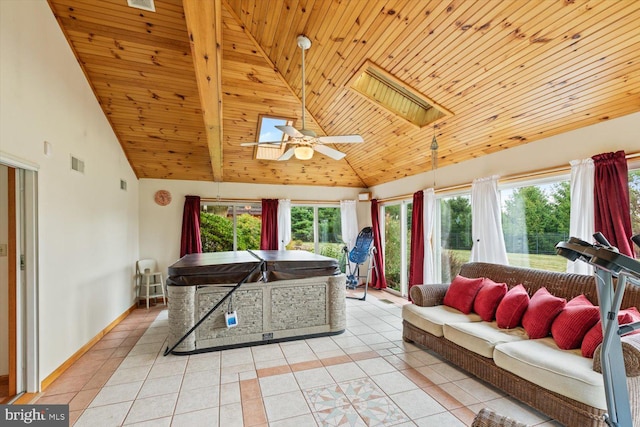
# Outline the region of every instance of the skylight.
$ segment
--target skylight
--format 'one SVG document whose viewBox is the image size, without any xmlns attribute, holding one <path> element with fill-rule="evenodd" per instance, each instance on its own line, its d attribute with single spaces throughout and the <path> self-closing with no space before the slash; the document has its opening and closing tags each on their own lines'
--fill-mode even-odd
<svg viewBox="0 0 640 427">
<path fill-rule="evenodd" d="M 281 142 L 280 144 L 266 145 L 259 145 L 255 147 L 254 156 L 256 159 L 271 160 L 277 160 L 284 152 L 286 148 L 286 143 L 288 136 L 274 126 L 281 125 L 293 125 L 293 120 L 285 118 L 268 116 L 260 116 L 259 118 L 257 134 L 258 138 L 257 142 Z"/>
<path fill-rule="evenodd" d="M 452 113 L 392 75 L 368 60 L 367 60 L 349 84 L 352 89 L 369 100 L 378 104 L 398 116 L 421 128 L 429 125 Z"/>
</svg>

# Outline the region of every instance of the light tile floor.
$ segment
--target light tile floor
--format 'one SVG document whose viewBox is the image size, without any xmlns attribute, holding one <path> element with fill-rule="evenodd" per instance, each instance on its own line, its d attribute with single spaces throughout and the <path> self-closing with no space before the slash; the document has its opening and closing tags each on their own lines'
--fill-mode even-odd
<svg viewBox="0 0 640 427">
<path fill-rule="evenodd" d="M 547 427 L 560 425 L 538 412 L 506 396 L 499 391 L 469 376 L 425 350 L 401 340 L 401 304 L 405 301 L 383 292 L 372 291 L 366 301 L 347 300 L 348 331 L 340 335 L 184 356 L 163 356 L 168 330 L 167 312 L 164 306 L 136 310 L 111 331 L 46 389 L 36 403 L 69 403 L 72 425 L 93 427 L 126 425 L 145 426 L 296 427 L 319 426 L 469 426 L 475 414 L 484 406 L 528 424 Z"/>
</svg>

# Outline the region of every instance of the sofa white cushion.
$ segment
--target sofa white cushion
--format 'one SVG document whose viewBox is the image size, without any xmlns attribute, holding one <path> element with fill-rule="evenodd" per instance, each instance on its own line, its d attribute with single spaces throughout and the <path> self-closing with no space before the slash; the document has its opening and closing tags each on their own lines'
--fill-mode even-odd
<svg viewBox="0 0 640 427">
<path fill-rule="evenodd" d="M 561 350 L 550 336 L 546 338 L 529 340 L 498 344 L 494 351 L 494 361 L 496 365 L 542 387 L 591 406 L 601 409 L 607 409 L 602 375 L 592 370 L 593 360 L 582 356 L 580 349 L 570 350 Z"/>
<path fill-rule="evenodd" d="M 404 304 L 402 311 L 402 318 L 411 324 L 437 337 L 443 337 L 443 324 L 449 323 L 477 322 L 481 321 L 480 316 L 474 313 L 466 314 L 454 308 L 442 305 L 427 307 L 423 307 L 412 304 Z"/>
<path fill-rule="evenodd" d="M 492 358 L 495 346 L 501 343 L 517 341 L 529 339 L 523 327 L 519 327 L 511 329 L 502 329 L 498 327 L 496 322 L 486 322 L 446 323 L 443 327 L 444 337 L 450 341 L 464 348 L 487 358 Z"/>
</svg>

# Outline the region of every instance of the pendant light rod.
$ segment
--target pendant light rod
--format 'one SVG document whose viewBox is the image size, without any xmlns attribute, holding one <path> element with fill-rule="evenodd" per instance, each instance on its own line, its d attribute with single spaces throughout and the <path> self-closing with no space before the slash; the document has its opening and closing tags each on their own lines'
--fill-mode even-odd
<svg viewBox="0 0 640 427">
<path fill-rule="evenodd" d="M 305 111 L 306 101 L 305 78 L 305 50 L 309 49 L 311 45 L 311 42 L 309 38 L 303 35 L 299 35 L 297 38 L 297 45 L 301 48 L 302 52 L 302 65 L 301 69 L 302 79 L 302 125 L 302 129 L 306 129 L 305 122 Z"/>
</svg>

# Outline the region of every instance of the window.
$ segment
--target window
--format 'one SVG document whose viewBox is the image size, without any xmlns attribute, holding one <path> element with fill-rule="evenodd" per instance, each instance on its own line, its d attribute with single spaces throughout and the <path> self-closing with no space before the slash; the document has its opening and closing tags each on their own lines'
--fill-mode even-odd
<svg viewBox="0 0 640 427">
<path fill-rule="evenodd" d="M 383 242 L 385 271 L 385 275 L 388 287 L 400 293 L 401 295 L 406 296 L 408 292 L 408 278 L 410 257 L 411 227 L 411 220 L 413 203 L 405 201 L 400 203 L 386 205 L 382 206 L 383 228 Z"/>
<path fill-rule="evenodd" d="M 201 221 L 200 228 L 203 252 L 213 252 L 243 250 L 260 248 L 261 224 L 261 203 L 231 204 L 206 202 L 201 204 L 200 217 Z"/>
<path fill-rule="evenodd" d="M 629 170 L 629 189 L 630 205 L 632 229 L 632 235 L 640 234 L 640 169 Z M 636 258 L 640 258 L 640 248 L 634 244 Z"/>
<path fill-rule="evenodd" d="M 283 142 L 279 144 L 256 145 L 254 152 L 254 157 L 257 159 L 270 160 L 277 160 L 284 152 L 286 148 L 285 142 L 288 140 L 288 136 L 274 126 L 283 125 L 293 126 L 293 120 L 285 118 L 259 115 L 259 117 L 257 134 L 258 136 L 257 142 Z"/>
<path fill-rule="evenodd" d="M 388 287 L 399 292 L 401 291 L 401 247 L 401 204 L 391 205 L 383 206 L 384 230 L 384 255 L 385 275 Z"/>
<path fill-rule="evenodd" d="M 292 240 L 286 249 L 304 250 L 315 253 L 334 258 L 339 260 L 342 256 L 342 249 L 344 245 L 341 234 L 341 216 L 339 207 L 317 206 L 306 206 L 296 205 L 291 207 L 291 232 Z"/>
<path fill-rule="evenodd" d="M 441 262 L 435 264 L 441 268 L 440 274 L 442 282 L 447 283 L 451 282 L 459 272 L 463 264 L 469 261 L 472 246 L 471 223 L 471 212 L 470 193 L 449 197 L 442 197 L 437 205 L 437 220 L 441 226 L 436 226 L 436 242 L 439 233 L 440 246 L 439 251 Z"/>
<path fill-rule="evenodd" d="M 564 272 L 566 268 L 566 259 L 556 255 L 555 246 L 559 241 L 566 241 L 569 237 L 570 207 L 570 186 L 569 181 L 564 180 L 501 190 L 503 231 L 508 258 L 510 265 Z"/>
<path fill-rule="evenodd" d="M 412 88 L 370 61 L 366 61 L 351 81 L 349 86 L 367 99 L 383 107 L 396 115 L 421 128 L 431 124 L 444 117 L 451 115 L 452 113 Z"/>
<path fill-rule="evenodd" d="M 286 249 L 304 250 L 315 253 L 314 215 L 313 207 L 307 206 L 291 206 L 291 241 Z"/>
<path fill-rule="evenodd" d="M 408 295 L 408 285 L 410 269 L 411 253 L 411 231 L 413 211 L 413 202 L 409 203 L 406 203 L 406 222 L 403 228 L 405 231 L 404 235 L 406 236 L 404 246 L 406 251 L 406 255 L 404 256 L 405 262 L 403 265 L 404 276 L 405 278 L 402 293 L 404 296 Z"/>
<path fill-rule="evenodd" d="M 341 213 L 339 207 L 317 207 L 318 229 L 318 243 L 320 254 L 337 259 L 340 259 L 342 252 L 341 252 L 344 245 L 341 233 Z"/>
</svg>

